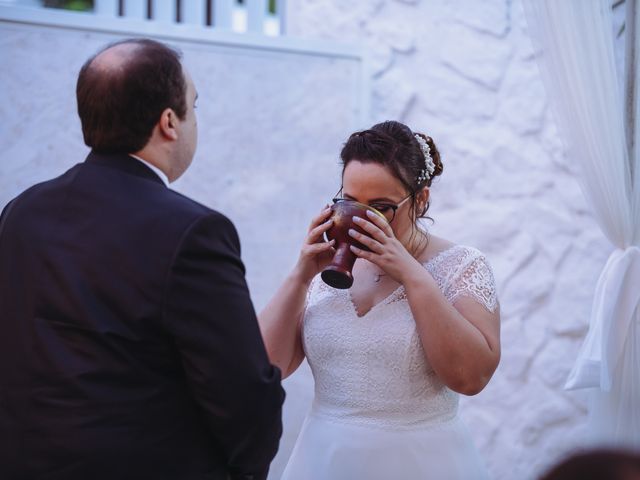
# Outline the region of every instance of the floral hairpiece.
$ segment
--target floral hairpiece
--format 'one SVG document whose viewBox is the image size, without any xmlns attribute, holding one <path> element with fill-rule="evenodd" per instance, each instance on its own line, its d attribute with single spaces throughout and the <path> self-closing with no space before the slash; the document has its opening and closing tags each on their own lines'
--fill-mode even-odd
<svg viewBox="0 0 640 480">
<path fill-rule="evenodd" d="M 417 134 L 414 134 L 415 139 L 417 140 L 420 146 L 422 152 L 425 158 L 425 168 L 421 170 L 419 175 L 417 179 L 419 184 L 423 182 L 430 179 L 435 171 L 435 164 L 431 155 L 430 148 L 426 140 L 421 136 Z"/>
</svg>

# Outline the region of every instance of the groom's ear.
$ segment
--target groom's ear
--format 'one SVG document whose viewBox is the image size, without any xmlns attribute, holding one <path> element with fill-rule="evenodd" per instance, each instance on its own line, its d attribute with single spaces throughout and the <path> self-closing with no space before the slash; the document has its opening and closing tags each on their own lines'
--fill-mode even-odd
<svg viewBox="0 0 640 480">
<path fill-rule="evenodd" d="M 168 140 L 172 140 L 174 141 L 178 139 L 178 135 L 177 124 L 178 118 L 175 112 L 170 108 L 166 108 L 161 114 L 158 124 L 159 129 L 162 136 Z"/>
</svg>

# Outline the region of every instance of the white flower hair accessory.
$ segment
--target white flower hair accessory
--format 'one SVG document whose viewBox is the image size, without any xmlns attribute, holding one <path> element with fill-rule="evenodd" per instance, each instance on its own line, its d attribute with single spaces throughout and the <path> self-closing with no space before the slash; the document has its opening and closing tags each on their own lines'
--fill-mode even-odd
<svg viewBox="0 0 640 480">
<path fill-rule="evenodd" d="M 431 155 L 430 148 L 426 140 L 421 136 L 417 134 L 413 134 L 415 138 L 418 142 L 425 158 L 425 168 L 421 170 L 419 175 L 417 179 L 419 184 L 423 182 L 430 179 L 435 171 L 435 164 Z"/>
</svg>

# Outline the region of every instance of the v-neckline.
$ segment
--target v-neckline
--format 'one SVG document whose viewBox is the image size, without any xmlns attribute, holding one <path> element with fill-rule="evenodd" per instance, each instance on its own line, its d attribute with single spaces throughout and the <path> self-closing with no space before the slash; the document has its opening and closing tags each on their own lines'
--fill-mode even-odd
<svg viewBox="0 0 640 480">
<path fill-rule="evenodd" d="M 363 319 L 380 306 L 385 304 L 404 288 L 404 284 L 399 284 L 398 287 L 380 301 L 376 303 L 368 310 L 364 314 L 360 315 L 356 304 L 355 303 L 351 294 L 351 288 L 347 289 L 346 292 L 348 302 L 355 315 L 358 319 Z M 427 260 L 420 264 L 425 267 L 440 257 L 444 254 L 459 246 L 456 244 L 446 248 Z"/>
<path fill-rule="evenodd" d="M 351 294 L 351 289 L 348 289 L 347 292 L 348 301 L 355 315 L 358 319 L 362 319 L 368 315 L 378 307 L 385 303 L 395 295 L 404 286 L 401 284 L 384 298 L 378 302 L 374 304 L 371 308 L 362 315 L 359 314 L 358 309 L 355 303 Z"/>
</svg>

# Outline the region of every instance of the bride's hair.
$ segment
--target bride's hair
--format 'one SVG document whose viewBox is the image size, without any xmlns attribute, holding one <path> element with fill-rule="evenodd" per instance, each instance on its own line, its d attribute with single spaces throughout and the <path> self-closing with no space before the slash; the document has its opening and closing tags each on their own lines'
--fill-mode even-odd
<svg viewBox="0 0 640 480">
<path fill-rule="evenodd" d="M 377 163 L 386 166 L 390 171 L 404 186 L 406 190 L 411 196 L 412 207 L 409 211 L 417 213 L 414 219 L 424 217 L 429 207 L 428 202 L 421 213 L 416 212 L 416 194 L 426 186 L 431 186 L 433 179 L 441 174 L 443 170 L 443 165 L 437 148 L 432 138 L 422 133 L 414 132 L 407 126 L 397 121 L 386 121 L 377 124 L 367 130 L 356 132 L 349 137 L 342 149 L 341 156 L 343 171 L 350 162 L 354 160 Z M 425 178 L 421 176 L 425 168 L 425 156 L 418 141 L 414 135 L 418 135 L 426 141 L 430 151 L 430 155 L 434 165 L 433 173 Z"/>
</svg>

